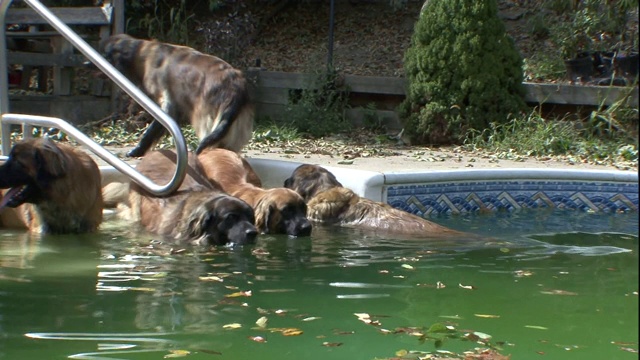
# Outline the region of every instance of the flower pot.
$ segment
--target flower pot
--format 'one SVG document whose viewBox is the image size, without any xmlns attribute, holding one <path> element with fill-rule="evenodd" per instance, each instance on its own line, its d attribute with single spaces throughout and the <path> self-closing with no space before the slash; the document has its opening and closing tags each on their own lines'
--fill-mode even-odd
<svg viewBox="0 0 640 360">
<path fill-rule="evenodd" d="M 579 53 L 575 58 L 564 60 L 565 64 L 567 76 L 572 82 L 586 82 L 590 81 L 592 76 L 594 72 L 594 62 L 592 57 L 590 53 Z"/>
</svg>

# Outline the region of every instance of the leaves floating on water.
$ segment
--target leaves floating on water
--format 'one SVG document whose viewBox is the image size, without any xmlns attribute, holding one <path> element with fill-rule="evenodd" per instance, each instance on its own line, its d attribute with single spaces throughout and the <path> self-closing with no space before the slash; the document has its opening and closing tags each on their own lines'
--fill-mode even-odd
<svg viewBox="0 0 640 360">
<path fill-rule="evenodd" d="M 213 281 L 222 282 L 224 281 L 221 277 L 217 276 L 200 276 L 199 279 L 203 281 Z"/>
<path fill-rule="evenodd" d="M 477 317 L 484 318 L 499 318 L 500 316 L 501 315 L 484 314 L 473 314 Z"/>
<path fill-rule="evenodd" d="M 295 328 L 288 328 L 281 331 L 282 335 L 287 336 L 298 336 L 304 333 L 303 332 L 303 331 L 299 329 Z"/>
<path fill-rule="evenodd" d="M 575 296 L 579 294 L 577 293 L 558 289 L 554 289 L 552 290 L 547 290 L 539 291 L 543 294 L 554 295 L 556 295 Z"/>
<path fill-rule="evenodd" d="M 223 329 L 237 329 L 242 327 L 242 325 L 238 323 L 229 323 L 231 324 L 227 324 L 223 325 Z"/>
<path fill-rule="evenodd" d="M 513 272 L 516 277 L 525 277 L 532 276 L 533 274 L 533 272 L 526 270 L 517 270 Z"/>
<path fill-rule="evenodd" d="M 169 350 L 170 354 L 165 355 L 164 358 L 177 358 L 184 357 L 191 354 L 191 352 L 186 350 Z"/>
<path fill-rule="evenodd" d="M 256 322 L 256 323 L 259 327 L 264 328 L 266 327 L 267 323 L 268 320 L 266 316 L 261 316 Z"/>
<path fill-rule="evenodd" d="M 241 291 L 230 294 L 225 295 L 225 297 L 231 298 L 238 297 L 248 297 L 252 296 L 252 291 L 250 290 L 248 291 Z"/>
<path fill-rule="evenodd" d="M 412 265 L 406 264 L 402 264 L 401 267 L 405 269 L 412 270 L 414 270 L 414 267 Z"/>
<path fill-rule="evenodd" d="M 534 325 L 525 325 L 526 328 L 528 328 L 542 330 L 548 330 L 548 328 L 546 327 Z"/>
<path fill-rule="evenodd" d="M 249 336 L 248 338 L 253 341 L 261 343 L 266 343 L 267 341 L 264 337 L 260 336 Z"/>
<path fill-rule="evenodd" d="M 442 289 L 446 287 L 447 286 L 443 283 L 439 281 L 436 284 L 436 289 Z"/>
<path fill-rule="evenodd" d="M 459 287 L 463 289 L 471 290 L 475 290 L 476 288 L 475 286 L 471 285 L 465 285 L 459 284 Z"/>
<path fill-rule="evenodd" d="M 343 343 L 339 342 L 324 342 L 323 341 L 322 346 L 329 347 L 337 347 L 343 345 Z"/>
<path fill-rule="evenodd" d="M 320 319 L 322 318 L 320 317 L 305 317 L 307 318 L 304 318 L 301 320 L 306 322 Z"/>
</svg>

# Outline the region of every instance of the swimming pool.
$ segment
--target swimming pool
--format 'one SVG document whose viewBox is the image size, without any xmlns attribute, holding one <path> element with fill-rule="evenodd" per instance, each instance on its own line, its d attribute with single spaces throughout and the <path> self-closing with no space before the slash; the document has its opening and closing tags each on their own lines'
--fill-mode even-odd
<svg viewBox="0 0 640 360">
<path fill-rule="evenodd" d="M 361 194 L 411 205 L 410 211 L 420 213 L 445 226 L 482 235 L 484 240 L 467 241 L 431 240 L 400 240 L 349 229 L 317 226 L 310 237 L 260 236 L 256 245 L 243 248 L 222 248 L 206 251 L 167 243 L 109 217 L 98 235 L 50 236 L 37 240 L 24 233 L 5 231 L 0 232 L 0 358 L 13 359 L 73 358 L 92 359 L 224 358 L 229 359 L 416 359 L 423 356 L 457 358 L 467 351 L 492 345 L 496 352 L 516 359 L 538 357 L 570 359 L 638 357 L 638 260 L 637 176 L 614 173 L 594 179 L 585 174 L 560 178 L 539 173 L 521 179 L 523 171 L 467 174 L 455 179 L 431 172 L 432 183 L 417 180 L 420 175 L 400 175 L 331 168 L 341 181 Z M 256 161 L 251 161 L 267 186 L 278 186 L 297 164 Z M 516 191 L 543 193 L 551 202 L 530 203 Z M 103 171 L 107 183 L 119 175 Z M 505 191 L 502 184 L 514 184 L 520 189 Z M 466 211 L 436 206 L 445 203 Z M 475 210 L 478 200 L 487 206 Z M 540 189 L 540 183 L 557 187 Z M 432 195 L 441 202 L 426 201 Z"/>
</svg>

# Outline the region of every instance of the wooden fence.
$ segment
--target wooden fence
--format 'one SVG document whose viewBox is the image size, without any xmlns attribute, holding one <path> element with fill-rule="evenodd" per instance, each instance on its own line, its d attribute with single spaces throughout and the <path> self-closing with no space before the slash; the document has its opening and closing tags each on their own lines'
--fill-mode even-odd
<svg viewBox="0 0 640 360">
<path fill-rule="evenodd" d="M 16 90 L 9 96 L 11 112 L 59 117 L 77 124 L 103 118 L 112 112 L 113 102 L 111 97 L 113 93 L 110 81 L 94 76 L 83 76 L 87 83 L 80 94 L 77 90 L 80 78 L 76 74 L 84 68 L 88 58 L 78 52 L 61 34 L 50 27 L 45 19 L 30 8 L 21 8 L 9 7 L 6 16 L 6 23 L 9 27 L 6 33 L 8 47 L 6 55 L 8 64 L 19 74 L 9 86 Z M 104 0 L 102 6 L 78 7 L 52 7 L 48 9 L 63 22 L 76 30 L 88 43 L 97 48 L 99 43 L 110 35 L 124 32 L 124 0 Z M 32 91 L 37 84 L 37 91 Z"/>
<path fill-rule="evenodd" d="M 401 126 L 395 109 L 405 98 L 406 81 L 404 78 L 345 75 L 340 79 L 350 91 L 350 102 L 351 108 L 347 110 L 347 117 L 357 124 L 371 111 L 365 107 L 372 102 L 376 105 L 376 116 L 391 130 L 399 130 Z M 551 104 L 577 106 L 589 106 L 610 105 L 626 97 L 629 105 L 638 108 L 638 87 L 583 86 L 563 84 L 524 83 L 526 92 L 525 101 L 531 104 Z M 310 74 L 267 71 L 253 68 L 247 71 L 248 78 L 255 84 L 254 96 L 258 116 L 267 116 L 275 118 L 281 115 L 289 100 L 289 95 L 292 90 L 309 88 L 313 83 L 314 75 Z"/>
</svg>

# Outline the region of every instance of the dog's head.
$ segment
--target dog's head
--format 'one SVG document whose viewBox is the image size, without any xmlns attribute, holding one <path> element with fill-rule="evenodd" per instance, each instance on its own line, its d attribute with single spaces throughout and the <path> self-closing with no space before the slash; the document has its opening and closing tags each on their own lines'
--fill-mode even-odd
<svg viewBox="0 0 640 360">
<path fill-rule="evenodd" d="M 53 141 L 47 138 L 37 138 L 20 141 L 14 145 L 6 162 L 0 168 L 0 189 L 9 189 L 0 202 L 0 207 L 16 207 L 25 203 L 37 204 L 49 198 L 50 187 L 52 183 L 66 175 L 67 160 L 64 154 Z"/>
<path fill-rule="evenodd" d="M 319 193 L 335 187 L 342 187 L 342 185 L 331 172 L 322 167 L 316 165 L 304 164 L 295 169 L 291 176 L 285 180 L 284 187 L 293 190 L 302 196 L 305 202 L 307 202 L 312 198 Z"/>
<path fill-rule="evenodd" d="M 224 245 L 230 243 L 239 245 L 255 243 L 256 238 L 258 233 L 255 224 L 255 219 L 253 210 L 248 204 L 241 200 L 222 193 L 203 202 L 198 206 L 194 210 L 189 216 L 188 225 L 191 238 L 199 239 L 200 244 L 205 245 Z"/>
<path fill-rule="evenodd" d="M 136 73 L 135 69 L 136 67 L 136 59 L 144 40 L 137 39 L 125 34 L 119 34 L 109 37 L 102 45 L 104 57 L 117 69 L 122 72 L 125 76 L 130 77 Z"/>
<path fill-rule="evenodd" d="M 302 197 L 291 189 L 281 188 L 273 188 L 266 191 L 255 206 L 256 221 L 256 225 L 259 230 L 268 233 L 284 233 L 293 236 L 309 236 L 313 228 L 306 215 L 307 207 Z"/>
</svg>

